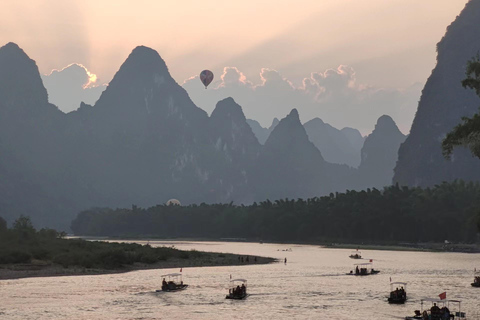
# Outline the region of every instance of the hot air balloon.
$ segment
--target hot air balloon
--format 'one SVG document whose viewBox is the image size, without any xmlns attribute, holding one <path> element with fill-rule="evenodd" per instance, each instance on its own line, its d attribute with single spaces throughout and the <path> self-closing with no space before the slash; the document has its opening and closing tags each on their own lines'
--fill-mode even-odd
<svg viewBox="0 0 480 320">
<path fill-rule="evenodd" d="M 201 82 L 205 85 L 205 89 L 207 89 L 207 87 L 212 81 L 214 77 L 213 73 L 209 70 L 203 70 L 200 74 L 200 78 Z"/>
<path fill-rule="evenodd" d="M 171 199 L 167 201 L 166 204 L 168 206 L 181 206 L 181 204 L 179 200 L 175 199 Z"/>
</svg>

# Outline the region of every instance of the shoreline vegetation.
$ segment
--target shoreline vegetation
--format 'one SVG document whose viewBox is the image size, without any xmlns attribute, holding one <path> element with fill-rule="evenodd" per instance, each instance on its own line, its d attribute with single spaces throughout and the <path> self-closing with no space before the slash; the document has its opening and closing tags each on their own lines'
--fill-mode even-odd
<svg viewBox="0 0 480 320">
<path fill-rule="evenodd" d="M 224 253 L 204 252 L 193 250 L 185 251 L 170 247 L 153 247 L 148 244 L 143 245 L 134 243 L 121 243 L 101 241 L 92 241 L 81 239 L 65 239 L 66 234 L 50 229 L 35 230 L 29 218 L 23 216 L 16 220 L 11 229 L 7 228 L 4 220 L 0 217 L 0 280 L 15 279 L 31 277 L 108 274 L 150 269 L 177 268 L 258 264 L 264 264 L 278 261 L 273 258 L 248 255 L 240 255 Z"/>
<path fill-rule="evenodd" d="M 367 244 L 440 243 L 475 243 L 479 241 L 480 221 L 480 183 L 466 182 L 460 180 L 449 183 L 443 183 L 430 188 L 390 186 L 380 190 L 374 188 L 360 191 L 347 190 L 343 193 L 332 193 L 326 196 L 303 199 L 282 199 L 274 201 L 267 200 L 249 205 L 238 205 L 233 203 L 176 205 L 157 205 L 146 209 L 134 205 L 130 208 L 93 208 L 79 213 L 72 222 L 71 228 L 75 235 L 91 236 L 143 238 L 147 237 L 166 238 L 250 239 L 259 241 L 287 243 L 363 243 Z"/>
<path fill-rule="evenodd" d="M 180 268 L 199 267 L 227 266 L 250 265 L 256 264 L 256 265 L 272 263 L 278 260 L 274 258 L 249 255 L 249 262 L 245 261 L 247 255 L 240 255 L 232 254 L 195 251 L 196 257 L 190 258 L 173 258 L 153 263 L 143 263 L 137 262 L 130 265 L 126 265 L 113 269 L 91 268 L 76 266 L 63 267 L 63 266 L 46 261 L 40 260 L 33 260 L 29 263 L 8 264 L 4 265 L 0 264 L 0 280 L 10 280 L 35 277 L 69 276 L 92 275 L 98 275 L 124 273 L 143 270 Z M 177 250 L 183 253 L 187 253 L 191 251 L 185 251 Z M 239 259 L 243 257 L 243 262 Z"/>
</svg>

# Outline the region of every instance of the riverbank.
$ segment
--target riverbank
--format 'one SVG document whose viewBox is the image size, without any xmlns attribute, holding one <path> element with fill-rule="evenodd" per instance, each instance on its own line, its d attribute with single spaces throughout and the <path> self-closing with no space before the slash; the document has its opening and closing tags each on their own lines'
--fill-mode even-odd
<svg viewBox="0 0 480 320">
<path fill-rule="evenodd" d="M 156 269 L 184 268 L 195 267 L 226 266 L 231 266 L 261 264 L 274 263 L 277 259 L 266 257 L 239 255 L 233 254 L 206 252 L 202 252 L 196 251 L 196 257 L 184 259 L 180 258 L 171 258 L 166 260 L 153 263 L 143 263 L 137 262 L 114 269 L 88 268 L 75 266 L 63 267 L 61 265 L 39 260 L 32 260 L 31 263 L 0 265 L 0 280 L 8 280 L 32 277 L 47 277 L 66 276 L 93 275 L 112 274 L 143 270 Z"/>
<path fill-rule="evenodd" d="M 355 244 L 333 243 L 323 244 L 326 248 L 331 248 L 368 250 L 377 250 L 400 251 L 410 251 L 433 252 L 449 252 L 472 253 L 480 253 L 480 244 L 467 244 L 445 243 L 413 243 L 387 244 L 384 245 L 380 244 Z"/>
<path fill-rule="evenodd" d="M 96 240 L 114 242 L 137 242 L 139 241 L 148 243 L 150 242 L 163 242 L 167 243 L 184 242 L 234 242 L 257 243 L 267 243 L 291 245 L 318 245 L 326 248 L 349 249 L 381 250 L 392 251 L 410 251 L 433 252 L 450 252 L 473 253 L 480 253 L 480 244 L 448 243 L 437 243 L 433 242 L 411 243 L 406 242 L 396 243 L 342 243 L 322 241 L 301 241 L 285 242 L 242 238 L 234 240 L 222 238 L 218 239 L 192 238 L 172 238 L 168 239 L 149 236 L 150 237 L 110 237 L 71 237 L 74 238 L 81 238 L 87 240 Z"/>
</svg>

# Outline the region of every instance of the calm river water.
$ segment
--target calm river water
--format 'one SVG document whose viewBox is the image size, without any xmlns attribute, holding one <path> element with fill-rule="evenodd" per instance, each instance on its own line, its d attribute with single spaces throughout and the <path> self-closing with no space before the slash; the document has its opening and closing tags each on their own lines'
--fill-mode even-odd
<svg viewBox="0 0 480 320">
<path fill-rule="evenodd" d="M 267 256 L 283 259 L 279 264 L 224 267 L 183 268 L 184 282 L 190 285 L 187 290 L 171 293 L 155 293 L 161 286 L 161 274 L 180 271 L 176 269 L 150 270 L 110 275 L 33 278 L 0 281 L 0 319 L 273 319 L 401 319 L 420 308 L 420 297 L 435 297 L 446 290 L 448 299 L 462 299 L 462 310 L 467 312 L 468 319 L 480 319 L 480 288 L 471 287 L 474 267 L 480 268 L 480 254 L 405 252 L 362 250 L 363 257 L 374 260 L 374 268 L 380 270 L 380 274 L 364 277 L 357 277 L 346 275 L 357 261 L 349 258 L 350 250 L 322 248 L 318 246 L 306 245 L 205 242 L 149 242 L 153 245 L 173 245 L 177 248 Z M 224 300 L 230 273 L 234 278 L 247 278 L 250 296 L 244 301 Z M 389 290 L 390 277 L 395 281 L 408 282 L 407 291 L 409 299 L 405 305 L 389 305 L 386 301 Z M 287 257 L 287 264 L 282 263 Z"/>
</svg>

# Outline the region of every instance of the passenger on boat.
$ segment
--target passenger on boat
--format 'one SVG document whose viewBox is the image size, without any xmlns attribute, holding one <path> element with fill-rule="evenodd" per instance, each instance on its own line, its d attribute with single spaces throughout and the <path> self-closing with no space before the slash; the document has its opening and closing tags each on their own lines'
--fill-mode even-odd
<svg viewBox="0 0 480 320">
<path fill-rule="evenodd" d="M 235 288 L 235 293 L 236 295 L 240 295 L 241 294 L 241 290 L 240 286 L 237 285 L 236 290 Z"/>
<path fill-rule="evenodd" d="M 162 283 L 162 290 L 166 290 L 168 286 L 166 281 L 164 277 Z"/>
<path fill-rule="evenodd" d="M 422 315 L 423 319 L 428 320 L 429 318 L 428 312 L 425 310 L 424 310 Z"/>
<path fill-rule="evenodd" d="M 246 286 L 243 284 L 242 283 L 241 290 L 242 294 L 246 294 Z"/>
<path fill-rule="evenodd" d="M 357 275 L 361 272 L 359 272 L 359 268 L 360 267 L 356 266 L 355 272 Z"/>
<path fill-rule="evenodd" d="M 449 309 L 445 306 L 441 308 L 441 314 L 442 314 L 444 319 L 449 319 L 450 317 L 450 313 Z"/>
<path fill-rule="evenodd" d="M 440 313 L 440 309 L 436 304 L 435 302 L 434 304 L 431 308 L 430 310 L 432 315 L 436 314 L 435 315 Z"/>
</svg>

